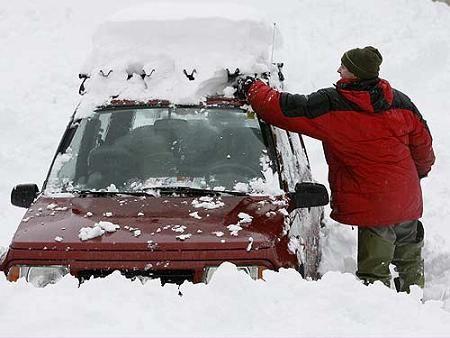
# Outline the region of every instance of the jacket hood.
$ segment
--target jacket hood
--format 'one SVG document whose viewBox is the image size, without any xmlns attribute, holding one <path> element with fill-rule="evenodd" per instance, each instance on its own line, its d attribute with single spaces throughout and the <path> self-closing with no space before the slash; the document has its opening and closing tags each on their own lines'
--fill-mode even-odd
<svg viewBox="0 0 450 338">
<path fill-rule="evenodd" d="M 393 91 L 388 81 L 378 78 L 366 80 L 363 81 L 350 79 L 341 79 L 336 83 L 336 91 L 353 104 L 357 106 L 359 110 L 370 112 L 379 112 L 387 110 L 391 106 L 393 99 Z"/>
</svg>

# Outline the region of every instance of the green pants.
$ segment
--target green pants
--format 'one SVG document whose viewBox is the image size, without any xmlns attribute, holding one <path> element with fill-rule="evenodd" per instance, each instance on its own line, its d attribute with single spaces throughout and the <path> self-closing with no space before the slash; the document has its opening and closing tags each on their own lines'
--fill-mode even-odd
<svg viewBox="0 0 450 338">
<path fill-rule="evenodd" d="M 360 227 L 358 231 L 358 249 L 357 266 L 358 264 L 357 276 L 367 284 L 379 280 L 389 287 L 391 278 L 389 266 L 391 264 L 395 265 L 399 275 L 395 280 L 395 284 L 397 291 L 403 292 L 404 291 L 409 292 L 410 285 L 417 285 L 424 288 L 424 263 L 420 253 L 423 246 L 424 231 L 421 221 L 415 220 L 398 224 L 380 227 Z"/>
</svg>

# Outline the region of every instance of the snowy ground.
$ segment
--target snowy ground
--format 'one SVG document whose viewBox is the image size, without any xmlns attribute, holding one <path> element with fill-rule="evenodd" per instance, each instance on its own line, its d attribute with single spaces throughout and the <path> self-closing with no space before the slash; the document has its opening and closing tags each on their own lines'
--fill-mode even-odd
<svg viewBox="0 0 450 338">
<path fill-rule="evenodd" d="M 304 281 L 293 270 L 266 274 L 266 282 L 251 280 L 228 265 L 222 266 L 209 286 L 184 284 L 181 298 L 174 286 L 160 287 L 156 280 L 143 286 L 114 275 L 106 279 L 89 282 L 78 288 L 75 280 L 68 278 L 53 286 L 38 290 L 24 283 L 10 284 L 0 275 L 0 336 L 28 336 L 167 335 L 249 336 L 253 335 L 302 336 L 352 336 L 450 336 L 450 229 L 446 221 L 450 218 L 448 173 L 450 169 L 448 130 L 450 123 L 448 96 L 450 85 L 450 6 L 425 0 L 373 0 L 285 1 L 276 3 L 252 0 L 246 2 L 270 13 L 278 23 L 283 33 L 286 50 L 274 57 L 285 62 L 290 91 L 307 92 L 330 85 L 339 78 L 336 72 L 342 52 L 356 46 L 374 45 L 380 49 L 385 59 L 381 75 L 410 96 L 426 118 L 433 133 L 437 162 L 429 177 L 423 181 L 425 208 L 423 220 L 426 230 L 425 256 L 427 285 L 421 302 L 421 291 L 415 290 L 411 295 L 399 294 L 380 285 L 365 287 L 354 277 L 356 230 L 330 221 L 323 235 L 324 260 L 321 267 L 324 277 L 318 282 Z M 96 26 L 107 17 L 124 7 L 123 2 L 107 0 L 62 2 L 55 0 L 1 2 L 0 9 L 0 73 L 2 77 L 0 84 L 0 178 L 0 248 L 8 245 L 24 210 L 10 206 L 9 195 L 13 185 L 26 182 L 42 183 L 62 132 L 78 100 L 78 73 L 90 48 L 90 37 Z M 319 143 L 308 140 L 309 151 L 316 178 L 326 182 L 326 168 Z M 128 0 L 127 7 L 148 2 L 144 0 Z"/>
</svg>

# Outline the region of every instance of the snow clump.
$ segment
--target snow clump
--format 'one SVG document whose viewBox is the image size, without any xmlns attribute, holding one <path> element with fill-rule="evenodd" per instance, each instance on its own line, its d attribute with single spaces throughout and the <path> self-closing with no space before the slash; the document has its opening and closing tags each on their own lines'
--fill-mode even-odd
<svg viewBox="0 0 450 338">
<path fill-rule="evenodd" d="M 231 235 L 234 236 L 238 236 L 239 231 L 243 229 L 242 227 L 237 224 L 231 224 L 227 226 L 228 230 L 229 230 Z"/>
<path fill-rule="evenodd" d="M 238 215 L 238 216 L 240 219 L 239 223 L 242 224 L 244 224 L 251 223 L 253 219 L 253 216 L 248 215 L 247 213 L 241 212 Z"/>
<path fill-rule="evenodd" d="M 200 217 L 198 213 L 199 212 L 193 212 L 188 215 L 196 219 L 202 219 L 201 215 Z"/>
<path fill-rule="evenodd" d="M 171 230 L 175 232 L 182 233 L 186 230 L 187 227 L 182 225 L 175 225 L 171 227 Z"/>
<path fill-rule="evenodd" d="M 79 234 L 79 238 L 83 241 L 102 236 L 106 232 L 114 232 L 121 228 L 120 227 L 119 225 L 104 221 L 99 221 L 101 222 L 95 223 L 93 227 L 84 227 L 80 229 Z"/>
<path fill-rule="evenodd" d="M 225 205 L 219 198 L 216 200 L 212 197 L 206 196 L 202 196 L 201 198 L 195 199 L 191 203 L 193 207 L 198 208 L 210 209 L 214 209 L 222 207 Z"/>
<path fill-rule="evenodd" d="M 215 235 L 218 237 L 221 237 L 225 234 L 221 231 L 215 231 L 211 233 Z"/>
<path fill-rule="evenodd" d="M 176 236 L 177 239 L 181 241 L 183 241 L 187 239 L 191 238 L 192 234 L 188 233 L 189 234 L 184 234 Z"/>
</svg>

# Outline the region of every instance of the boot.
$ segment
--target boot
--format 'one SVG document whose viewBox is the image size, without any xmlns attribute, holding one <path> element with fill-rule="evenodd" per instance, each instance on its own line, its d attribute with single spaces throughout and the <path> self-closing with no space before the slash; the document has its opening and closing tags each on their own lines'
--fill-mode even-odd
<svg viewBox="0 0 450 338">
<path fill-rule="evenodd" d="M 424 288 L 424 261 L 421 256 L 421 252 L 423 245 L 424 231 L 421 222 L 418 222 L 416 243 L 403 243 L 396 246 L 394 253 L 394 258 L 392 262 L 396 267 L 399 274 L 398 280 L 395 283 L 397 291 L 410 293 L 410 285 L 417 285 L 422 288 Z"/>
<path fill-rule="evenodd" d="M 358 228 L 358 257 L 357 262 L 358 268 L 356 275 L 366 284 L 372 283 L 378 280 L 385 284 L 386 286 L 390 287 L 390 281 L 391 277 L 389 267 L 394 255 L 394 243 L 378 235 L 369 228 Z"/>
</svg>

